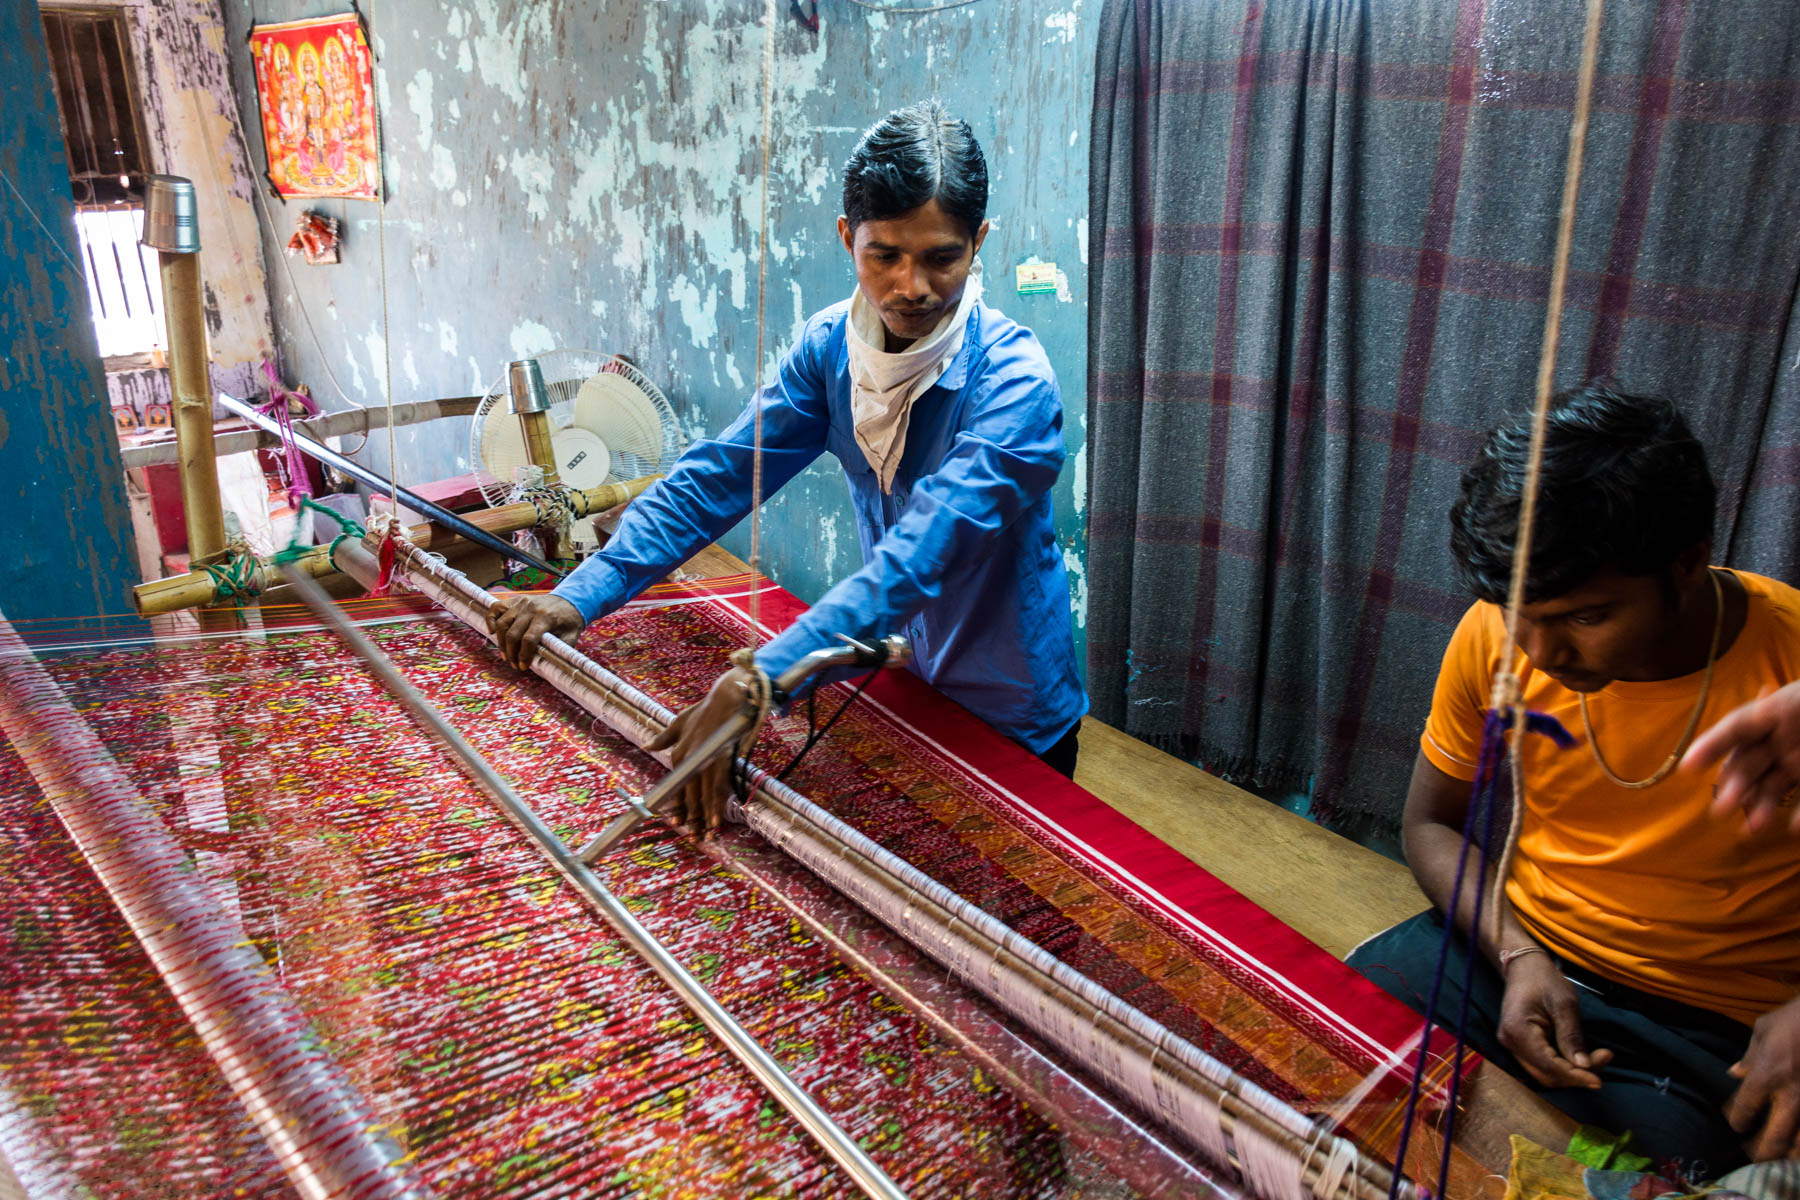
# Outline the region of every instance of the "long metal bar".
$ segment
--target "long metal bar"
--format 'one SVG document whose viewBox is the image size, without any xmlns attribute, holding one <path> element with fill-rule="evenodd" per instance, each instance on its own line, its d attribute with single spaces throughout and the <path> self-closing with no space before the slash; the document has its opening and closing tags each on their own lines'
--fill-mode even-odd
<svg viewBox="0 0 1800 1200">
<path fill-rule="evenodd" d="M 472 541 L 509 558 L 524 562 L 557 578 L 565 578 L 565 572 L 480 528 L 454 513 L 428 500 L 296 431 L 292 442 L 300 451 L 368 485 L 387 489 L 389 495 Z M 272 433 L 280 433 L 280 426 L 274 419 L 242 401 L 220 392 L 218 401 L 231 412 Z"/>
<path fill-rule="evenodd" d="M 384 408 L 356 408 L 326 413 L 294 424 L 295 430 L 317 440 L 340 435 L 365 435 L 388 426 L 388 410 Z M 408 425 L 444 418 L 472 416 L 480 404 L 481 397 L 458 397 L 396 404 L 393 408 L 393 425 Z M 219 456 L 281 446 L 281 437 L 262 429 L 247 429 L 215 433 L 215 452 Z M 177 444 L 172 440 L 124 446 L 120 452 L 127 469 L 178 462 Z"/>
<path fill-rule="evenodd" d="M 531 837 L 566 879 L 573 884 L 702 1021 L 868 1196 L 889 1200 L 904 1200 L 905 1195 L 869 1157 L 635 917 L 560 839 L 521 796 L 369 639 L 347 620 L 309 575 L 283 567 L 283 575 L 296 594 L 360 656 L 392 695 L 460 760 L 464 768 L 522 832 Z"/>
</svg>

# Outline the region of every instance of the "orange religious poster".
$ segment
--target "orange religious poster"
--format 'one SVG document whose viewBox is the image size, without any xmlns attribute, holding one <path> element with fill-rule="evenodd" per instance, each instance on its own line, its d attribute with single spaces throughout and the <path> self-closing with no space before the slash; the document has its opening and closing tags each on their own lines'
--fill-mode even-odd
<svg viewBox="0 0 1800 1200">
<path fill-rule="evenodd" d="M 351 14 L 254 27 L 250 36 L 270 181 L 282 196 L 377 199 L 381 184 L 370 53 L 358 16 Z"/>
</svg>

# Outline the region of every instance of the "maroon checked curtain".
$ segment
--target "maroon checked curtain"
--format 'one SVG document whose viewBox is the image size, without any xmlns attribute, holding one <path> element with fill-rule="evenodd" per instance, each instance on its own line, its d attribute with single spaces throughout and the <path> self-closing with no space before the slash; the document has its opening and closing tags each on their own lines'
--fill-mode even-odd
<svg viewBox="0 0 1800 1200">
<path fill-rule="evenodd" d="M 1584 16 L 1581 0 L 1107 0 L 1101 17 L 1091 157 L 1089 387 L 1089 679 L 1096 716 L 1223 774 L 1261 787 L 1312 791 L 1320 813 L 1366 827 L 1394 828 L 1444 644 L 1468 601 L 1452 576 L 1446 513 L 1484 430 L 1532 400 Z M 1598 378 L 1676 399 L 1708 445 L 1721 488 L 1718 559 L 1800 582 L 1800 332 L 1793 309 L 1800 260 L 1800 22 L 1790 0 L 1616 0 L 1606 8 L 1557 375 L 1559 388 Z"/>
</svg>

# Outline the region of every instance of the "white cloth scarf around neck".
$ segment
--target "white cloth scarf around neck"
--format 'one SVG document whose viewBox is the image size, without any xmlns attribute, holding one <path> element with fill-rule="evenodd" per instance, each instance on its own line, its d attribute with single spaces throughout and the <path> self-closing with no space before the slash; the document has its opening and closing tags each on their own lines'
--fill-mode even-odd
<svg viewBox="0 0 1800 1200">
<path fill-rule="evenodd" d="M 972 266 L 958 306 L 927 335 L 897 354 L 884 351 L 886 332 L 877 307 L 867 300 L 859 286 L 853 294 L 847 326 L 852 411 L 855 439 L 879 479 L 883 493 L 889 492 L 904 449 L 910 410 L 914 402 L 949 369 L 963 345 L 970 312 L 982 292 L 982 266 L 978 259 Z"/>
</svg>

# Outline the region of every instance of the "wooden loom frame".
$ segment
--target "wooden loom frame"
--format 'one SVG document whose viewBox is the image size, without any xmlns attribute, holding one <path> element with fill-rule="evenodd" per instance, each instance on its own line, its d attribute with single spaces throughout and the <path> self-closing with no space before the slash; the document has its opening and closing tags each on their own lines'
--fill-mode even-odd
<svg viewBox="0 0 1800 1200">
<path fill-rule="evenodd" d="M 910 912 L 912 905 L 931 909 L 934 919 L 946 921 L 949 928 L 956 929 L 961 918 L 956 905 L 967 903 L 947 893 L 941 898 L 919 890 L 920 880 L 907 875 L 907 863 L 888 863 L 845 842 L 843 829 L 833 827 L 834 819 L 820 810 L 810 810 L 804 798 L 763 777 L 758 780 L 758 792 L 765 802 L 751 807 L 748 820 L 777 845 L 827 866 L 840 865 L 852 854 L 858 859 L 858 870 L 820 871 L 837 887 L 856 896 L 858 887 L 867 889 L 857 900 L 872 911 L 882 896 L 906 896 Z M 1118 1030 L 1106 1027 L 1119 1044 L 1110 1052 L 1122 1057 L 1150 1048 L 1152 1065 L 1166 1048 L 1157 1045 L 1152 1032 L 1136 1027 L 1128 1017 L 1119 1015 L 1091 997 L 1084 997 L 1080 985 L 1087 982 L 1052 959 L 1047 963 L 1034 961 L 1029 951 L 1043 953 L 1029 943 L 1017 948 L 1008 944 L 1009 933 L 990 944 L 977 943 L 980 953 L 992 953 L 994 963 L 1006 962 L 1006 969 L 1019 977 L 1060 989 L 1078 1000 L 1088 1000 L 1096 1005 L 1093 1016 L 1097 1028 L 1109 1021 L 1119 1022 Z M 1252 1136 L 1294 1137 L 1301 1131 L 1275 1120 L 1273 1129 L 1264 1128 L 1267 1120 L 1250 1097 L 1229 1087 L 1229 1078 L 1224 1083 L 1209 1077 L 1203 1065 L 1188 1062 L 1176 1053 L 1177 1066 L 1197 1073 L 1197 1079 L 1181 1079 L 1171 1086 L 1192 1089 L 1195 1094 L 1217 1102 L 1220 1112 Z M 608 697 L 602 704 L 628 725 L 635 724 L 645 732 L 655 731 L 669 714 L 650 700 L 651 709 L 632 703 L 629 696 L 611 694 L 602 689 L 597 693 Z M 402 543 L 396 559 L 404 561 L 403 575 L 416 582 L 437 573 L 414 547 L 417 531 L 414 537 Z M 188 579 L 189 590 L 173 608 L 218 601 L 217 584 L 202 589 L 198 580 Z M 1556 285 L 1553 289 L 1553 304 L 1561 301 L 1561 275 L 1566 265 L 1566 228 L 1574 190 L 1572 181 L 1565 203 L 1565 225 L 1558 254 Z M 1599 0 L 1590 0 L 1589 48 L 1584 60 L 1584 75 L 1591 78 L 1593 33 L 1598 24 Z M 1304 1170 L 1316 1179 L 1319 1173 L 1311 1161 L 1320 1144 L 1311 1139 L 1302 1146 Z M 324 574 L 332 568 L 328 555 L 314 555 L 306 567 L 309 573 Z M 1164 1117 L 1173 1117 L 1177 1128 L 1186 1131 L 1184 1101 L 1174 1101 Z M 1579 148 L 1572 149 L 1571 176 L 1579 167 Z M 588 704 L 551 678 L 553 684 L 587 708 Z M 967 981 L 991 996 L 975 977 L 966 975 Z M 766 101 L 765 96 L 764 132 L 765 154 L 768 140 Z M 762 297 L 759 289 L 758 339 L 761 334 L 760 308 Z M 767 170 L 763 171 L 764 199 L 766 208 Z M 917 936 L 899 931 L 917 945 Z M 1074 979 L 1058 978 L 1058 968 Z M 1547 357 L 1553 339 L 1546 334 Z M 1353 1192 L 1360 1197 L 1370 1194 L 1364 1189 Z M 639 735 L 621 727 L 621 731 L 635 738 Z M 569 677 L 573 681 L 584 673 L 577 671 Z M 587 678 L 586 683 L 598 686 L 597 679 Z M 1216 1095 L 1207 1094 L 1207 1089 L 1217 1087 Z M 1159 1089 L 1155 1097 L 1160 1101 L 1164 1093 Z M 599 712 L 611 725 L 615 721 Z M 266 563 L 257 565 L 266 572 Z M 1584 77 L 1583 94 L 1588 85 Z M 1091 1068 L 1106 1071 L 1090 1063 Z"/>
</svg>

